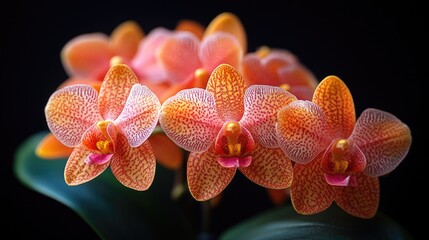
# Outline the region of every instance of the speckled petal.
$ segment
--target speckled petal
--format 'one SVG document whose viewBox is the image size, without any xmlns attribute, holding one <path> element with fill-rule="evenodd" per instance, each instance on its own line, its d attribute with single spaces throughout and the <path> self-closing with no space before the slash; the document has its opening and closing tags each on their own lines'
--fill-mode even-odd
<svg viewBox="0 0 429 240">
<path fill-rule="evenodd" d="M 91 165 L 84 162 L 84 161 L 92 151 L 87 149 L 82 146 L 77 146 L 73 151 L 68 160 L 66 164 L 64 172 L 65 181 L 69 186 L 79 185 L 89 181 L 95 178 L 105 171 L 109 165 L 110 161 L 106 163 L 100 165 L 96 164 Z"/>
<path fill-rule="evenodd" d="M 284 89 L 277 87 L 265 85 L 252 85 L 246 90 L 244 98 L 245 108 L 244 116 L 240 122 L 251 132 L 254 139 L 266 147 L 279 147 L 277 140 L 275 127 L 277 120 L 277 112 L 283 107 L 296 100 L 296 97 Z"/>
<path fill-rule="evenodd" d="M 139 84 L 135 84 L 131 90 L 123 111 L 115 121 L 116 126 L 119 128 L 126 137 L 131 147 L 136 147 L 145 142 L 154 129 L 158 122 L 161 105 L 156 95 L 148 88 Z"/>
<path fill-rule="evenodd" d="M 209 24 L 206 29 L 204 33 L 204 37 L 210 36 L 212 34 L 220 31 L 229 33 L 234 35 L 237 39 L 245 52 L 247 51 L 247 36 L 244 28 L 240 20 L 237 16 L 232 13 L 228 12 L 223 12 L 215 17 Z"/>
<path fill-rule="evenodd" d="M 147 141 L 143 143 L 138 147 L 133 148 L 128 145 L 127 140 L 123 135 L 119 134 L 118 137 L 116 147 L 116 151 L 111 160 L 111 168 L 112 172 L 119 182 L 120 182 L 127 187 L 139 191 L 147 190 L 151 185 L 155 176 L 156 162 L 155 156 L 152 150 L 150 143 Z"/>
<path fill-rule="evenodd" d="M 140 42 L 144 38 L 144 33 L 143 31 L 137 22 L 130 20 L 122 23 L 113 30 L 110 37 L 110 42 L 113 48 L 117 53 L 120 56 L 128 60 L 132 59 L 136 53 Z"/>
<path fill-rule="evenodd" d="M 406 156 L 410 148 L 412 139 L 410 130 L 408 126 L 402 122 L 395 116 L 387 112 L 376 109 L 366 109 L 360 116 L 357 121 L 354 131 L 350 138 L 358 145 L 366 157 L 367 162 L 367 166 L 365 170 L 366 174 L 374 177 L 384 175 L 395 169 Z"/>
<path fill-rule="evenodd" d="M 181 91 L 174 96 L 168 99 L 163 103 L 159 120 L 160 124 L 167 136 L 173 140 L 177 145 L 191 152 L 197 152 L 206 151 L 214 141 L 222 125 L 216 113 L 214 99 L 212 95 L 204 89 L 196 88 Z"/>
<path fill-rule="evenodd" d="M 356 176 L 357 183 L 357 187 L 336 187 L 335 190 L 337 194 L 336 201 L 337 204 L 348 213 L 354 216 L 362 218 L 370 218 L 374 217 L 377 211 L 379 204 L 380 191 L 379 188 L 379 182 L 378 178 L 370 177 L 362 173 L 362 174 Z"/>
<path fill-rule="evenodd" d="M 109 120 L 115 120 L 123 110 L 129 94 L 132 87 L 135 83 L 140 83 L 137 77 L 130 67 L 124 64 L 116 64 L 111 67 L 107 73 L 101 86 L 100 90 L 100 94 L 98 104 L 100 112 L 104 119 Z"/>
<path fill-rule="evenodd" d="M 93 79 L 102 79 L 103 75 L 109 67 L 110 59 L 116 54 L 109 43 L 109 37 L 102 33 L 90 33 L 80 35 L 67 42 L 61 51 L 61 60 L 65 69 L 69 76 L 76 76 Z"/>
<path fill-rule="evenodd" d="M 306 164 L 294 164 L 294 179 L 291 188 L 291 199 L 293 206 L 298 213 L 306 215 L 315 214 L 326 210 L 332 203 L 335 199 L 335 192 L 332 186 L 329 185 L 325 180 L 323 172 L 320 166 L 320 159 L 321 155 L 319 155 L 317 159 Z"/>
<path fill-rule="evenodd" d="M 47 124 L 50 130 L 55 136 L 59 140 L 65 145 L 69 147 L 74 147 L 78 145 L 83 133 L 97 121 L 101 119 L 100 115 L 98 111 L 97 102 L 98 96 L 97 91 L 88 85 L 78 84 L 79 85 L 68 86 L 54 92 L 49 99 L 47 104 L 45 107 L 45 113 Z"/>
<path fill-rule="evenodd" d="M 198 201 L 203 201 L 211 199 L 215 197 L 219 194 L 226 188 L 233 178 L 236 172 L 236 168 L 227 168 L 223 167 L 218 163 L 217 158 L 218 156 L 212 151 L 208 151 L 200 153 L 191 153 L 188 160 L 187 165 L 187 179 L 190 192 L 193 197 Z"/>
<path fill-rule="evenodd" d="M 228 64 L 221 64 L 213 70 L 206 87 L 207 91 L 213 94 L 215 99 L 217 112 L 221 120 L 225 122 L 230 121 L 239 121 L 242 117 L 244 113 L 244 100 L 245 84 L 244 79 L 237 69 Z"/>
<path fill-rule="evenodd" d="M 231 35 L 223 32 L 220 32 L 211 34 L 202 41 L 199 53 L 199 57 L 201 60 L 203 67 L 210 73 L 220 64 L 225 63 L 231 65 L 237 69 L 242 61 L 243 55 L 243 50 L 240 45 L 238 41 Z"/>
<path fill-rule="evenodd" d="M 258 144 L 253 152 L 251 153 L 252 159 L 250 166 L 239 169 L 245 176 L 255 183 L 262 186 L 267 188 L 278 189 L 282 189 L 290 187 L 292 183 L 293 175 L 292 163 L 284 154 L 280 148 L 267 148 L 262 146 Z"/>
<path fill-rule="evenodd" d="M 347 86 L 341 79 L 336 76 L 331 75 L 324 78 L 317 87 L 313 96 L 313 102 L 319 105 L 324 111 L 326 116 L 327 126 L 333 133 L 335 138 L 348 138 L 352 132 L 356 121 L 354 104 L 352 96 Z"/>
<path fill-rule="evenodd" d="M 173 36 L 168 38 L 159 49 L 157 55 L 159 58 L 159 62 L 166 73 L 167 81 L 174 83 L 186 82 L 190 80 L 193 76 L 195 71 L 202 65 L 198 56 L 199 42 L 196 36 L 188 32 L 176 32 Z"/>
<path fill-rule="evenodd" d="M 321 152 L 329 146 L 332 134 L 327 129 L 325 115 L 319 106 L 309 101 L 299 100 L 293 102 L 278 112 L 278 123 L 276 128 L 276 132 L 278 139 L 278 143 L 288 158 L 295 162 L 304 164 L 312 160 Z"/>
</svg>

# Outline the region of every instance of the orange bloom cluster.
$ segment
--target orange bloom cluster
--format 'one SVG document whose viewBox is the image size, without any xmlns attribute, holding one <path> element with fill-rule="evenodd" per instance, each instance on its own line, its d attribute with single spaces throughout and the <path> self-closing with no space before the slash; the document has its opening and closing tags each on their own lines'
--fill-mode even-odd
<svg viewBox="0 0 429 240">
<path fill-rule="evenodd" d="M 38 156 L 45 159 L 68 158 L 64 173 L 67 185 L 79 185 L 94 179 L 109 167 L 118 181 L 126 187 L 140 191 L 148 190 L 154 180 L 157 162 L 170 169 L 178 169 L 186 163 L 187 187 L 196 201 L 211 200 L 221 195 L 238 170 L 251 181 L 267 189 L 275 202 L 280 204 L 289 195 L 295 210 L 302 214 L 314 214 L 325 210 L 334 202 L 351 215 L 368 219 L 375 215 L 379 202 L 379 177 L 393 171 L 406 156 L 411 144 L 411 132 L 407 125 L 391 114 L 381 110 L 368 108 L 356 118 L 353 98 L 345 82 L 335 75 L 327 76 L 320 81 L 288 50 L 262 46 L 254 52 L 248 52 L 246 32 L 237 16 L 226 12 L 215 17 L 206 28 L 193 20 L 183 20 L 172 30 L 162 27 L 156 28 L 146 34 L 137 23 L 130 21 L 122 23 L 109 35 L 101 33 L 83 34 L 67 42 L 61 53 L 63 66 L 70 77 L 50 96 L 45 108 L 47 124 L 51 132 L 40 143 L 36 151 Z"/>
</svg>

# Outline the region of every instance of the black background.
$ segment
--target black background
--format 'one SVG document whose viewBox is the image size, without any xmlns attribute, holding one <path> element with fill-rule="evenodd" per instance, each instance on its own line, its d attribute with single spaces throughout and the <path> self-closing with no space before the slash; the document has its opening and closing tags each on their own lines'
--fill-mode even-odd
<svg viewBox="0 0 429 240">
<path fill-rule="evenodd" d="M 67 76 L 61 64 L 59 54 L 64 44 L 72 38 L 83 33 L 102 32 L 109 34 L 118 25 L 126 20 L 136 20 L 147 33 L 158 25 L 172 29 L 180 19 L 194 19 L 206 26 L 217 14 L 226 11 L 233 12 L 240 18 L 247 32 L 249 52 L 262 45 L 287 49 L 296 54 L 303 64 L 313 71 L 319 80 L 330 74 L 334 74 L 345 80 L 353 95 L 358 116 L 366 107 L 374 107 L 390 112 L 410 126 L 413 137 L 413 144 L 407 157 L 391 174 L 381 177 L 381 194 L 379 210 L 403 226 L 415 237 L 419 237 L 418 217 L 427 215 L 423 194 L 427 188 L 423 178 L 427 168 L 427 157 L 418 153 L 421 148 L 423 111 L 428 108 L 423 105 L 423 83 L 427 77 L 420 77 L 421 67 L 426 67 L 418 61 L 418 53 L 422 51 L 419 34 L 427 33 L 427 21 L 414 1 L 395 2 L 391 0 L 385 4 L 359 1 L 315 2 L 295 1 L 202 1 L 198 2 L 182 1 L 172 2 L 158 0 L 133 3 L 125 1 L 110 3 L 103 1 L 57 1 L 11 2 L 9 7 L 2 6 L 1 67 L 2 152 L 1 165 L 1 198 L 7 202 L 2 208 L 2 217 L 8 224 L 1 226 L 1 233 L 15 238 L 27 236 L 47 239 L 70 238 L 97 239 L 96 234 L 78 215 L 60 203 L 25 187 L 16 179 L 12 171 L 12 163 L 17 146 L 29 136 L 43 130 L 47 130 L 43 109 L 50 95 Z M 225 205 L 219 208 L 217 214 L 222 223 L 217 230 L 230 226 L 260 211 L 270 203 L 260 200 L 258 204 L 251 202 L 262 196 L 259 189 L 239 174 L 225 191 Z"/>
</svg>

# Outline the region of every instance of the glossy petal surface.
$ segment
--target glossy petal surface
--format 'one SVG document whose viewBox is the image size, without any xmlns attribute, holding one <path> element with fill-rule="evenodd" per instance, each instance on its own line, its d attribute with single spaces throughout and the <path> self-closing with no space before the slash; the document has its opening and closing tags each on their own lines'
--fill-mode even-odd
<svg viewBox="0 0 429 240">
<path fill-rule="evenodd" d="M 98 95 L 97 91 L 88 85 L 82 85 L 74 85 L 63 88 L 53 93 L 49 99 L 47 104 L 45 107 L 45 114 L 48 126 L 51 132 L 65 145 L 69 147 L 77 146 L 83 133 L 95 122 L 101 118 L 98 111 L 97 103 Z"/>
<path fill-rule="evenodd" d="M 295 96 L 294 96 L 285 90 L 278 87 L 263 85 L 252 85 L 246 90 L 244 98 L 245 110 L 243 118 L 240 122 L 247 128 L 248 128 L 256 141 L 267 147 L 279 147 L 277 140 L 275 127 L 277 120 L 277 112 L 283 107 L 296 100 Z"/>
<path fill-rule="evenodd" d="M 106 163 L 102 164 L 88 164 L 83 161 L 93 152 L 82 146 L 77 146 L 79 147 L 75 147 L 66 164 L 64 171 L 65 182 L 69 185 L 73 186 L 82 184 L 91 180 L 95 178 L 105 171 L 109 165 L 110 161 Z"/>
<path fill-rule="evenodd" d="M 352 135 L 350 138 L 356 143 L 366 156 L 367 160 L 367 166 L 365 170 L 366 174 L 374 177 L 384 175 L 395 169 L 406 156 L 410 148 L 412 139 L 409 127 L 393 115 L 383 111 L 375 109 L 366 109 L 360 116 L 356 122 L 356 126 Z"/>
<path fill-rule="evenodd" d="M 191 152 L 197 152 L 206 151 L 210 146 L 212 144 L 222 125 L 217 115 L 214 99 L 210 93 L 203 89 L 196 88 L 194 89 L 183 90 L 174 96 L 168 99 L 163 103 L 159 121 L 166 134 L 179 146 Z"/>
<path fill-rule="evenodd" d="M 342 80 L 335 76 L 328 76 L 321 81 L 315 91 L 313 98 L 313 102 L 319 105 L 323 110 L 326 116 L 327 126 L 333 133 L 334 138 L 348 138 L 352 132 L 356 121 L 354 104 L 352 96 L 348 88 Z"/>
<path fill-rule="evenodd" d="M 129 94 L 132 87 L 135 83 L 140 83 L 137 77 L 130 67 L 124 64 L 118 64 L 111 67 L 108 71 L 101 86 L 100 93 L 98 101 L 100 112 L 104 119 L 109 120 L 115 120 L 123 110 Z"/>
<path fill-rule="evenodd" d="M 156 95 L 145 86 L 136 83 L 132 88 L 124 108 L 122 112 L 114 122 L 126 137 L 131 147 L 136 147 L 142 144 L 151 134 L 158 122 L 161 105 Z"/>
<path fill-rule="evenodd" d="M 298 100 L 293 102 L 278 112 L 278 120 L 277 129 L 278 143 L 285 153 L 288 158 L 297 163 L 307 163 L 312 160 L 330 144 L 330 138 L 331 134 L 328 130 L 325 116 L 321 108 L 317 105 L 311 102 L 302 100 Z"/>
<path fill-rule="evenodd" d="M 155 175 L 156 163 L 156 159 L 149 142 L 145 142 L 138 147 L 130 147 L 127 142 L 127 139 L 123 135 L 119 134 L 115 153 L 111 160 L 111 170 L 115 177 L 126 187 L 140 191 L 148 190 L 152 183 Z"/>
<path fill-rule="evenodd" d="M 318 158 L 306 164 L 294 164 L 294 179 L 291 188 L 291 198 L 293 206 L 298 213 L 306 215 L 318 213 L 327 209 L 335 199 L 335 190 L 324 180 L 323 172 L 320 166 L 320 160 L 321 154 Z"/>
<path fill-rule="evenodd" d="M 267 148 L 262 146 L 258 144 L 255 149 L 252 153 L 252 162 L 248 167 L 240 168 L 239 169 L 245 176 L 255 183 L 262 186 L 267 188 L 278 189 L 282 189 L 290 187 L 292 183 L 293 175 L 292 163 L 284 154 L 280 148 Z"/>
<path fill-rule="evenodd" d="M 198 201 L 204 201 L 213 198 L 222 192 L 231 181 L 235 174 L 237 168 L 226 168 L 220 165 L 216 160 L 218 155 L 213 152 L 209 150 L 202 153 L 191 153 L 187 163 L 187 179 L 190 192 L 193 197 Z"/>
<path fill-rule="evenodd" d="M 361 174 L 356 176 L 357 183 L 357 187 L 337 187 L 335 190 L 337 194 L 336 203 L 343 209 L 350 214 L 358 217 L 365 218 L 372 218 L 376 213 L 378 208 L 379 202 L 380 191 L 379 190 L 379 182 L 378 178 L 371 177 Z"/>
<path fill-rule="evenodd" d="M 244 80 L 242 76 L 235 68 L 228 64 L 222 64 L 215 68 L 211 75 L 207 84 L 207 90 L 214 95 L 215 101 L 215 106 L 217 110 L 219 116 L 221 120 L 225 122 L 233 120 L 238 122 L 242 117 L 244 113 L 244 97 L 245 85 Z"/>
</svg>

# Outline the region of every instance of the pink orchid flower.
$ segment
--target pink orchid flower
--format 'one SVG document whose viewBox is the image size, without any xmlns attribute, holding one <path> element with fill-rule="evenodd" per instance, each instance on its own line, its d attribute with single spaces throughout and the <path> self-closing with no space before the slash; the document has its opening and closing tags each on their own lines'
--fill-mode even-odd
<svg viewBox="0 0 429 240">
<path fill-rule="evenodd" d="M 165 28 L 159 27 L 151 31 L 145 39 L 141 42 L 137 53 L 131 63 L 140 79 L 157 93 L 161 103 L 167 98 L 186 88 L 196 87 L 205 88 L 208 78 L 215 67 L 222 63 L 226 63 L 235 67 L 240 66 L 244 52 L 246 41 L 244 29 L 239 20 L 236 16 L 230 13 L 222 13 L 213 20 L 206 29 L 201 39 L 192 32 L 179 30 L 170 30 Z"/>
<path fill-rule="evenodd" d="M 318 83 L 313 73 L 309 70 L 299 61 L 295 55 L 288 51 L 283 49 L 270 49 L 269 47 L 263 46 L 253 53 L 247 53 L 244 57 L 240 71 L 247 80 L 249 85 L 256 84 L 263 84 L 277 86 L 284 88 L 293 94 L 299 99 L 304 100 L 311 100 L 314 91 Z"/>
<path fill-rule="evenodd" d="M 200 201 L 212 199 L 222 192 L 234 177 L 237 169 L 239 170 L 252 181 L 264 187 L 280 189 L 289 187 L 292 181 L 292 164 L 279 147 L 275 135 L 275 123 L 278 110 L 296 99 L 292 94 L 282 88 L 263 85 L 254 85 L 246 88 L 243 76 L 233 67 L 227 64 L 222 64 L 213 70 L 208 82 L 206 89 L 196 88 L 183 90 L 166 100 L 162 105 L 160 117 L 160 123 L 165 132 L 177 145 L 190 152 L 187 164 L 187 177 L 189 189 L 193 197 Z"/>
<path fill-rule="evenodd" d="M 291 199 L 294 207 L 300 214 L 315 214 L 328 208 L 334 201 L 349 214 L 363 218 L 370 218 L 374 216 L 377 210 L 379 202 L 379 181 L 378 177 L 389 173 L 396 168 L 408 153 L 411 143 L 411 135 L 409 127 L 391 114 L 377 109 L 369 108 L 362 112 L 360 116 L 356 121 L 354 104 L 351 93 L 343 81 L 335 76 L 329 76 L 320 82 L 315 91 L 312 102 L 301 100 L 295 101 L 279 111 L 278 116 L 277 134 L 280 146 L 288 157 L 295 162 L 294 169 L 294 179 L 291 189 Z"/>
<path fill-rule="evenodd" d="M 161 105 L 155 94 L 146 87 L 140 84 L 138 79 L 132 70 L 125 64 L 116 64 L 109 69 L 101 86 L 99 93 L 89 85 L 81 84 L 72 85 L 59 89 L 51 95 L 45 108 L 45 113 L 48 126 L 54 136 L 67 146 L 74 148 L 66 163 L 64 174 L 66 184 L 71 185 L 78 185 L 90 181 L 99 175 L 110 166 L 114 175 L 124 186 L 141 191 L 149 188 L 154 178 L 156 162 L 155 157 L 150 144 L 147 140 L 157 124 Z"/>
</svg>

